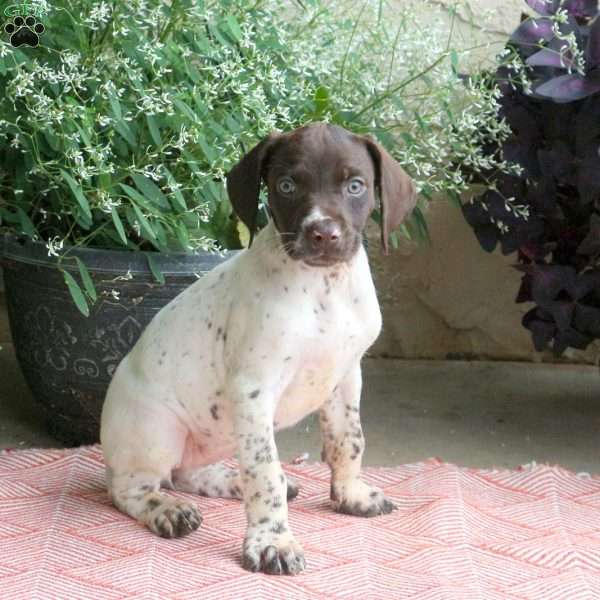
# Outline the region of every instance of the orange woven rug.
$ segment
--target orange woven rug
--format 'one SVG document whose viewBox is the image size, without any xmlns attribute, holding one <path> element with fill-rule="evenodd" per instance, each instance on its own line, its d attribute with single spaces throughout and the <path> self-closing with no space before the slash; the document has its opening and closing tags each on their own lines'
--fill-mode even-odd
<svg viewBox="0 0 600 600">
<path fill-rule="evenodd" d="M 298 498 L 290 504 L 290 523 L 306 554 L 307 572 L 294 578 L 247 573 L 239 565 L 245 522 L 240 502 L 194 497 L 205 517 L 200 529 L 184 539 L 162 540 L 111 507 L 105 490 L 102 454 L 98 446 L 70 450 L 37 450 L 0 453 L 0 599 L 5 600 L 227 599 L 286 600 L 302 599 L 521 600 L 592 600 L 600 598 L 600 478 L 580 476 L 559 468 L 540 466 L 513 471 L 485 471 L 460 468 L 434 460 L 395 468 L 365 469 L 365 479 L 383 488 L 399 509 L 390 515 L 367 520 L 333 513 L 328 506 L 329 476 L 324 465 L 286 465 L 302 487 Z"/>
</svg>

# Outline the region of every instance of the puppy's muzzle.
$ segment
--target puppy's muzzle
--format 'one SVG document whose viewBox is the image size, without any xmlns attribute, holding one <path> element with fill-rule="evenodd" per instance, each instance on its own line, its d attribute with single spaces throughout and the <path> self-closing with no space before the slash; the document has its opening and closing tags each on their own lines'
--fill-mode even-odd
<svg viewBox="0 0 600 600">
<path fill-rule="evenodd" d="M 314 220 L 304 226 L 302 233 L 307 247 L 313 255 L 325 255 L 337 252 L 341 242 L 342 233 L 339 225 L 332 218 L 322 218 L 324 219 Z"/>
<path fill-rule="evenodd" d="M 348 235 L 337 221 L 329 217 L 324 217 L 316 219 L 309 219 L 302 224 L 297 240 L 297 246 L 298 252 L 296 256 L 310 266 L 330 266 L 339 262 L 349 260 L 349 256 L 347 240 Z"/>
</svg>

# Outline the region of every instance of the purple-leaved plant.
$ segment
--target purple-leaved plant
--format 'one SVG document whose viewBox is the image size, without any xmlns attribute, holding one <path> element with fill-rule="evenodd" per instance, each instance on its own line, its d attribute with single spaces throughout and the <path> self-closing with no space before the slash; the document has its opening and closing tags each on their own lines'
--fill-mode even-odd
<svg viewBox="0 0 600 600">
<path fill-rule="evenodd" d="M 600 22 L 597 0 L 525 0 L 540 16 L 525 18 L 511 36 L 504 54 L 512 57 L 502 63 L 492 78 L 502 92 L 499 116 L 510 125 L 513 134 L 499 146 L 492 144 L 486 150 L 521 166 L 521 175 L 489 175 L 487 192 L 463 206 L 464 215 L 485 251 L 493 251 L 499 243 L 503 254 L 517 253 L 523 277 L 516 301 L 535 303 L 523 318 L 523 325 L 530 330 L 535 348 L 540 351 L 551 345 L 557 356 L 569 347 L 583 349 L 600 336 Z"/>
</svg>

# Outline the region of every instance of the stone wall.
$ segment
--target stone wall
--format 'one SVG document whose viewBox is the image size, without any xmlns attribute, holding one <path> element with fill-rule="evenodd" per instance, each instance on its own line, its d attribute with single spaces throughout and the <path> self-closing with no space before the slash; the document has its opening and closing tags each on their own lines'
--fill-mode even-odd
<svg viewBox="0 0 600 600">
<path fill-rule="evenodd" d="M 383 314 L 384 330 L 371 351 L 371 355 L 421 359 L 475 359 L 540 361 L 554 359 L 550 354 L 540 355 L 534 351 L 528 331 L 521 326 L 521 318 L 531 305 L 515 304 L 521 276 L 512 266 L 515 259 L 501 255 L 499 251 L 489 254 L 483 251 L 457 208 L 448 202 L 440 201 L 431 204 L 426 218 L 432 242 L 417 244 L 403 240 L 399 249 L 383 257 L 378 244 L 379 233 L 374 226 L 369 231 L 371 263 Z M 586 352 L 568 351 L 562 359 L 577 362 L 594 362 L 598 351 L 593 348 Z"/>
</svg>

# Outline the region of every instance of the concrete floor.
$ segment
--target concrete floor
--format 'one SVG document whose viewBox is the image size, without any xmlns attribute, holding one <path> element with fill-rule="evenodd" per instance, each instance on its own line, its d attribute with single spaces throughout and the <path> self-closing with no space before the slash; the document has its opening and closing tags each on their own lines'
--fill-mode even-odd
<svg viewBox="0 0 600 600">
<path fill-rule="evenodd" d="M 600 372 L 595 367 L 514 363 L 401 361 L 365 359 L 364 364 L 364 392 L 361 412 L 367 444 L 365 465 L 391 465 L 418 461 L 434 456 L 463 466 L 484 467 L 513 467 L 533 461 L 562 465 L 577 471 L 600 473 Z M 41 419 L 16 363 L 0 295 L 0 448 L 52 447 L 60 445 L 46 433 Z M 286 461 L 308 451 L 310 461 L 319 460 L 320 444 L 316 418 L 312 415 L 292 429 L 278 434 L 278 445 L 282 459 Z"/>
</svg>

